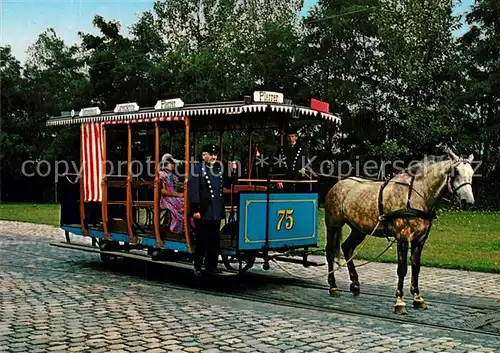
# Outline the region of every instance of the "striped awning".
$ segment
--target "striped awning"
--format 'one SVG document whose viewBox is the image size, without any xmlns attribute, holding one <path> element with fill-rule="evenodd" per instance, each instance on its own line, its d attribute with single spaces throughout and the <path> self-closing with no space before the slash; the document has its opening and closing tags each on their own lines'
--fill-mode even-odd
<svg viewBox="0 0 500 353">
<path fill-rule="evenodd" d="M 100 122 L 106 124 L 120 124 L 137 123 L 161 121 L 183 121 L 186 116 L 192 117 L 216 115 L 232 115 L 244 113 L 261 112 L 266 112 L 268 108 L 273 112 L 293 113 L 298 111 L 299 115 L 315 117 L 333 121 L 340 122 L 340 118 L 334 115 L 321 112 L 311 109 L 297 106 L 273 104 L 253 104 L 243 105 L 239 104 L 234 106 L 222 105 L 218 106 L 216 105 L 193 107 L 186 107 L 182 109 L 164 110 L 157 110 L 151 109 L 130 113 L 123 114 L 111 113 L 93 116 L 82 117 L 76 116 L 52 118 L 48 120 L 47 126 L 73 125 L 76 124 Z"/>
</svg>

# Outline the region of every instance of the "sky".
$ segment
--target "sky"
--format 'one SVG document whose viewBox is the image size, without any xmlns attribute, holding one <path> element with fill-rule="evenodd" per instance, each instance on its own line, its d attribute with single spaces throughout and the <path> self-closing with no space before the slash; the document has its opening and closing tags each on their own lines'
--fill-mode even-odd
<svg viewBox="0 0 500 353">
<path fill-rule="evenodd" d="M 0 12 L 0 42 L 2 46 L 10 45 L 14 56 L 23 63 L 27 56 L 26 51 L 30 45 L 34 44 L 39 34 L 49 27 L 53 27 L 58 36 L 63 38 L 67 45 L 79 43 L 78 31 L 97 34 L 99 32 L 92 26 L 92 21 L 95 14 L 100 14 L 107 20 L 118 20 L 122 27 L 122 33 L 126 35 L 130 26 L 137 21 L 139 14 L 152 8 L 154 0 L 0 0 L 1 7 Z M 456 8 L 455 13 L 463 13 L 467 11 L 475 0 L 462 0 L 462 4 Z M 307 14 L 308 10 L 317 3 L 317 0 L 305 0 L 302 15 Z M 462 28 L 460 32 L 466 30 Z"/>
</svg>

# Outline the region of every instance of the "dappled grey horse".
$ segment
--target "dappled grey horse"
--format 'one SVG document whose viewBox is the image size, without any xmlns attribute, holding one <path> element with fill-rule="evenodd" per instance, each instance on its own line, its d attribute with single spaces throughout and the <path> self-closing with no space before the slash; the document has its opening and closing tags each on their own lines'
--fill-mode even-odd
<svg viewBox="0 0 500 353">
<path fill-rule="evenodd" d="M 471 165 L 473 154 L 466 159 L 460 158 L 448 148 L 446 159 L 441 161 L 424 161 L 414 168 L 406 170 L 386 181 L 375 181 L 353 177 L 338 182 L 328 192 L 325 203 L 325 220 L 327 231 L 326 256 L 328 265 L 330 292 L 331 296 L 339 296 L 340 292 L 336 285 L 333 266 L 335 257 L 339 258 L 340 246 L 347 262 L 352 257 L 355 249 L 369 234 L 379 238 L 392 237 L 397 241 L 398 264 L 397 273 L 399 278 L 396 293 L 395 312 L 402 314 L 407 313 L 403 297 L 403 285 L 407 270 L 407 256 L 410 243 L 412 269 L 410 290 L 413 296 L 414 308 L 426 308 L 427 306 L 420 294 L 418 286 L 421 252 L 429 234 L 435 214 L 435 204 L 447 191 L 459 198 L 461 202 L 472 205 L 474 201 L 472 182 L 474 171 Z M 359 295 L 360 285 L 353 261 L 349 261 L 347 265 L 351 282 L 350 289 L 354 295 Z M 341 229 L 345 223 L 351 227 L 351 233 L 341 246 Z"/>
</svg>

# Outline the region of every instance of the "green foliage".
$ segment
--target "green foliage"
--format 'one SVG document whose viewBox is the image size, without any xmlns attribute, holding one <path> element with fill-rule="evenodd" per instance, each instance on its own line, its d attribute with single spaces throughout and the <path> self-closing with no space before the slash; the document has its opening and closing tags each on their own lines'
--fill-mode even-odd
<svg viewBox="0 0 500 353">
<path fill-rule="evenodd" d="M 449 69 L 454 65 L 457 58 L 455 44 L 452 33 L 457 27 L 458 19 L 452 16 L 452 2 L 433 2 L 429 3 L 415 2 L 384 2 L 375 16 L 379 31 L 380 49 L 383 53 L 380 59 L 381 76 L 385 78 L 381 83 L 380 88 L 384 93 L 384 104 L 387 110 L 387 123 L 389 136 L 398 140 L 399 144 L 409 149 L 412 154 L 432 153 L 436 144 L 449 141 L 454 126 L 453 117 L 457 113 L 454 98 L 457 94 L 456 78 Z"/>
<path fill-rule="evenodd" d="M 471 29 L 460 39 L 459 46 L 462 55 L 461 68 L 463 72 L 463 89 L 460 97 L 463 108 L 467 115 L 460 132 L 470 136 L 468 143 L 477 151 L 476 155 L 483 161 L 482 174 L 487 176 L 493 173 L 496 167 L 498 179 L 498 165 L 500 161 L 500 47 L 500 28 L 497 23 L 500 13 L 500 4 L 496 1 L 487 0 L 479 2 L 472 7 L 472 11 L 465 17 Z"/>
<path fill-rule="evenodd" d="M 15 128 L 17 122 L 23 114 L 24 98 L 22 90 L 24 80 L 21 74 L 21 64 L 11 55 L 11 49 L 8 45 L 7 47 L 0 47 L 0 80 L 1 84 L 0 97 L 1 126 L 0 135 L 0 140 L 2 148 L 0 150 L 0 163 L 3 168 L 12 168 L 12 161 L 20 151 L 25 148 L 23 138 L 19 131 Z"/>
<path fill-rule="evenodd" d="M 370 154 L 379 156 L 383 160 L 388 160 L 393 161 L 402 156 L 406 156 L 408 152 L 408 148 L 400 145 L 396 139 L 389 138 L 384 141 L 381 146 L 376 146 L 369 144 Z"/>
</svg>

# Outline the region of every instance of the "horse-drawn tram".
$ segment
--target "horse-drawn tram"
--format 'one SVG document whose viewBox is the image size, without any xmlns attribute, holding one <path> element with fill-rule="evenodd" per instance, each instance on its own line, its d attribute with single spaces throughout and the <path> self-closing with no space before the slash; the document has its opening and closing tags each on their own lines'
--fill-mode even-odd
<svg viewBox="0 0 500 353">
<path fill-rule="evenodd" d="M 192 268 L 196 231 L 193 213 L 189 211 L 190 188 L 199 187 L 189 181 L 201 159 L 200 139 L 218 141 L 216 164 L 222 166 L 220 178 L 226 182 L 219 188 L 210 186 L 212 195 L 219 193 L 225 201 L 218 252 L 228 272 L 245 272 L 253 266 L 256 258 L 263 258 L 263 269 L 269 269 L 270 260 L 294 262 L 306 266 L 319 265 L 308 260 L 309 249 L 318 245 L 318 193 L 316 181 L 309 176 L 294 177 L 275 166 L 277 160 L 272 152 L 263 156 L 252 139 L 252 132 L 269 130 L 271 135 L 277 137 L 276 149 L 283 145 L 286 129 L 291 126 L 318 124 L 329 130 L 341 120 L 328 112 L 328 104 L 312 99 L 310 107 L 296 106 L 285 100 L 283 94 L 272 92 L 255 92 L 241 101 L 193 104 L 186 104 L 180 99 L 159 100 L 154 107 L 142 108 L 136 103 L 117 104 L 113 112 L 101 112 L 99 107 L 85 108 L 67 115 L 49 118 L 47 125 L 57 127 L 80 125 L 80 166 L 78 174 L 66 174 L 58 183 L 61 207 L 60 226 L 65 232 L 67 241 L 51 245 L 99 253 L 103 262 L 113 257 L 128 257 Z M 235 158 L 229 151 L 242 140 L 243 135 L 248 135 L 248 155 L 243 158 Z M 70 242 L 69 234 L 83 236 L 93 240 L 88 246 Z M 172 194 L 165 194 L 165 183 L 172 183 Z M 163 163 L 175 165 L 176 169 L 164 171 Z M 171 200 L 177 208 L 165 204 Z"/>
</svg>

